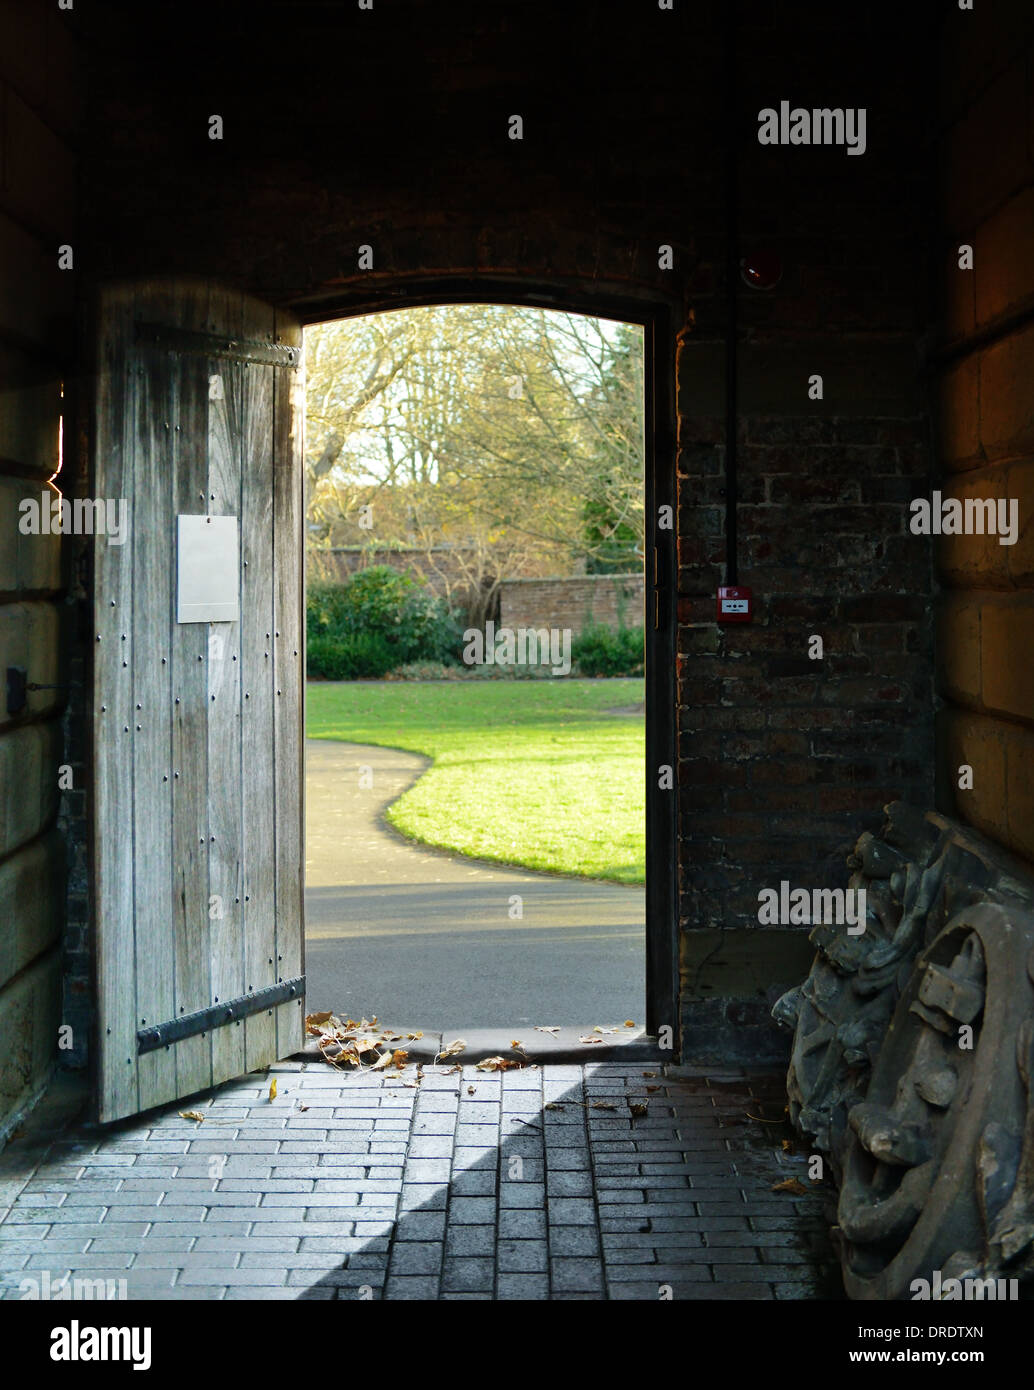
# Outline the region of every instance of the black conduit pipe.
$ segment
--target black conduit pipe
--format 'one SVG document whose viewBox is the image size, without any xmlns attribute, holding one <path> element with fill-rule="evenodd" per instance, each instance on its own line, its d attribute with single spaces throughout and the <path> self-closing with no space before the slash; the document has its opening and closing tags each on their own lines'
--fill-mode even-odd
<svg viewBox="0 0 1034 1390">
<path fill-rule="evenodd" d="M 737 366 L 739 256 L 738 239 L 738 179 L 736 143 L 738 136 L 737 81 L 736 45 L 737 41 L 737 6 L 734 0 L 727 0 L 725 35 L 725 123 L 727 136 L 725 169 L 726 223 L 726 291 L 727 297 L 725 375 L 725 522 L 726 550 L 725 583 L 731 586 L 738 584 L 737 549 L 737 425 L 738 421 Z"/>
</svg>

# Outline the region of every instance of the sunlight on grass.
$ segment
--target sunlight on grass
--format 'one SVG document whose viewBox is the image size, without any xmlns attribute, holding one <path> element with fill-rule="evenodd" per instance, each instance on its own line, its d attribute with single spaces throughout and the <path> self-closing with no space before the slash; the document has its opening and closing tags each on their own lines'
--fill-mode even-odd
<svg viewBox="0 0 1034 1390">
<path fill-rule="evenodd" d="M 307 736 L 393 747 L 432 756 L 435 764 L 387 811 L 388 819 L 401 833 L 424 842 L 490 860 L 542 870 L 633 883 L 645 882 L 645 733 L 643 716 L 611 715 L 606 711 L 643 701 L 642 679 L 556 681 L 312 683 L 307 686 Z"/>
</svg>

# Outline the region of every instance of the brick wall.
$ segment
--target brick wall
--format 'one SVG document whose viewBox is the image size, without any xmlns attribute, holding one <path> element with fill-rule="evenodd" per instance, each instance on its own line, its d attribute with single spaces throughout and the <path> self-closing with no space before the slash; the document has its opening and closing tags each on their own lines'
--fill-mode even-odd
<svg viewBox="0 0 1034 1390">
<path fill-rule="evenodd" d="M 539 627 L 569 629 L 576 635 L 588 624 L 595 623 L 615 629 L 622 623 L 629 628 L 643 623 L 644 577 L 640 574 L 622 574 L 504 581 L 501 586 L 499 624 L 511 627 Z"/>
<path fill-rule="evenodd" d="M 476 573 L 477 566 L 472 552 L 457 553 L 445 551 L 430 556 L 424 551 L 410 551 L 387 548 L 380 550 L 346 547 L 321 548 L 309 547 L 306 557 L 307 582 L 343 583 L 352 575 L 373 565 L 385 565 L 419 580 L 433 593 L 460 607 L 474 603 L 476 590 L 469 577 L 472 570 Z"/>
<path fill-rule="evenodd" d="M 68 379 L 74 275 L 57 269 L 57 246 L 74 241 L 75 141 L 81 115 L 77 97 L 75 42 L 56 6 L 4 5 L 0 10 L 0 498 L 0 699 L 8 666 L 26 667 L 29 682 L 53 686 L 69 678 L 63 635 L 67 635 L 68 562 L 58 537 L 21 535 L 19 502 L 39 496 L 58 467 L 62 380 Z M 58 771 L 66 756 L 62 689 L 30 692 L 24 713 L 8 715 L 6 697 L 0 707 L 0 1057 L 0 1143 L 21 1110 L 39 1093 L 56 1057 L 61 1003 L 62 929 L 64 917 L 65 849 L 57 824 L 59 811 Z"/>
<path fill-rule="evenodd" d="M 1016 545 L 1002 546 L 994 536 L 951 536 L 938 539 L 938 686 L 945 702 L 938 721 L 938 795 L 940 808 L 965 820 L 1029 860 L 1034 860 L 1034 461 L 1034 143 L 1029 122 L 1034 106 L 1034 12 L 1019 4 L 974 9 L 969 27 L 947 26 L 941 59 L 943 76 L 939 143 L 941 226 L 935 252 L 941 294 L 938 341 L 933 363 L 937 394 L 938 486 L 947 497 L 1017 498 L 1020 532 Z M 973 269 L 959 269 L 961 245 L 973 247 Z M 959 788 L 961 766 L 973 768 L 972 788 Z"/>
</svg>

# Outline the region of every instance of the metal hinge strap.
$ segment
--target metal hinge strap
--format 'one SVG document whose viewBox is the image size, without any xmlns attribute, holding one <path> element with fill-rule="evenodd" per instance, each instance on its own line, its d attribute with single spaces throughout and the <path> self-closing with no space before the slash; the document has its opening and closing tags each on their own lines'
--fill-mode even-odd
<svg viewBox="0 0 1034 1390">
<path fill-rule="evenodd" d="M 302 360 L 302 347 L 260 340 L 236 339 L 225 335 L 185 329 L 166 325 L 137 322 L 136 327 L 136 338 L 138 342 L 150 344 L 178 354 L 189 354 L 269 365 L 298 368 Z"/>
<path fill-rule="evenodd" d="M 143 1054 L 213 1029 L 225 1026 L 266 1009 L 304 997 L 306 977 L 300 976 L 231 1000 L 219 1002 L 205 1009 L 181 1016 L 162 1024 L 143 1028 L 137 1031 L 138 1054 Z"/>
</svg>

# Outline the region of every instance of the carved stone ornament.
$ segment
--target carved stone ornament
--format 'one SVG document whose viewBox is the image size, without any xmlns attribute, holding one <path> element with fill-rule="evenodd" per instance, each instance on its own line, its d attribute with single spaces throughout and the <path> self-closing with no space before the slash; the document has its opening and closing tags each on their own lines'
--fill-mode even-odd
<svg viewBox="0 0 1034 1390">
<path fill-rule="evenodd" d="M 837 1234 L 847 1292 L 851 1298 L 908 1299 L 916 1279 L 944 1289 L 949 1279 L 1034 1281 L 1034 884 L 1023 865 L 981 835 L 947 818 L 896 802 L 886 808 L 887 820 L 880 835 L 862 834 L 850 859 L 852 889 L 866 889 L 867 913 L 865 933 L 850 936 L 846 926 L 816 926 L 810 936 L 818 951 L 808 979 L 778 1000 L 772 1014 L 795 1032 L 787 1081 L 791 1120 L 809 1143 L 827 1156 L 840 1188 Z"/>
</svg>

